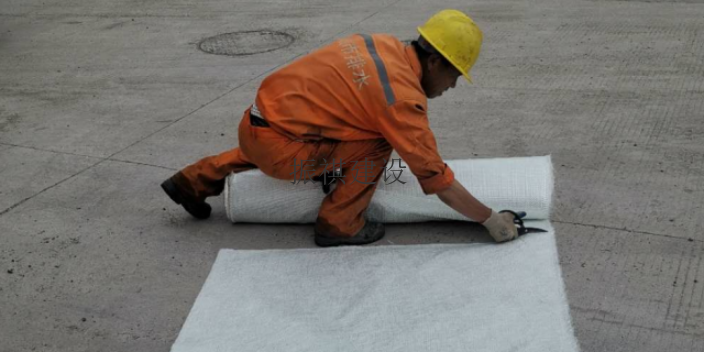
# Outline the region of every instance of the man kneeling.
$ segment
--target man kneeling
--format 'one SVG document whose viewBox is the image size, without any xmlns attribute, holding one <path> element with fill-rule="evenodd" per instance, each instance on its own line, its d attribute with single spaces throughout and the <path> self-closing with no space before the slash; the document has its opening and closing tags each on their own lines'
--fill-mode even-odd
<svg viewBox="0 0 704 352">
<path fill-rule="evenodd" d="M 366 244 L 382 239 L 385 225 L 365 220 L 364 213 L 370 202 L 381 174 L 393 150 L 397 151 L 418 179 L 424 193 L 428 195 L 436 194 L 446 204 L 465 216 L 484 225 L 495 240 L 502 243 L 518 236 L 511 213 L 499 213 L 487 207 L 470 194 L 454 177 L 452 170 L 444 163 L 438 152 L 435 137 L 429 126 L 426 101 L 440 96 L 455 85 L 461 75 L 471 82 L 469 72 L 480 52 L 482 32 L 468 16 L 458 10 L 442 10 L 417 29 L 421 36 L 409 45 L 405 45 L 393 36 L 381 34 L 350 36 L 336 41 L 291 63 L 269 76 L 262 82 L 254 103 L 245 112 L 238 129 L 239 147 L 201 160 L 181 170 L 161 185 L 167 194 L 196 218 L 208 218 L 212 209 L 204 200 L 223 191 L 225 178 L 230 174 L 257 168 L 269 176 L 284 180 L 304 179 L 304 172 L 322 176 L 340 167 L 344 181 L 339 183 L 322 201 L 314 229 L 316 245 L 325 246 Z M 350 182 L 358 161 L 366 164 L 364 176 L 355 175 L 355 182 Z M 303 160 L 311 161 L 304 170 L 296 165 Z"/>
</svg>

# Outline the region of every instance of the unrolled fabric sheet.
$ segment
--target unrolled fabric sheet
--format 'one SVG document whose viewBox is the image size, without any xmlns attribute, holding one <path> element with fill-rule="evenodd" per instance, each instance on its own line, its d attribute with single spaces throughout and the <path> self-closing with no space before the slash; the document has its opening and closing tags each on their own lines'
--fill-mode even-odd
<svg viewBox="0 0 704 352">
<path fill-rule="evenodd" d="M 366 351 L 439 352 L 451 351 L 498 352 L 577 352 L 579 348 L 573 332 L 558 259 L 554 231 L 548 220 L 531 220 L 526 225 L 550 230 L 545 233 L 531 233 L 507 243 L 433 244 L 400 246 L 392 245 L 284 250 L 222 250 L 219 255 L 173 347 L 171 352 L 293 352 Z M 493 208 L 527 211 L 532 219 L 548 219 L 553 188 L 552 169 L 549 157 L 448 161 L 457 178 L 478 198 Z M 226 183 L 226 207 L 231 221 L 292 222 L 313 222 L 324 195 L 318 183 L 296 184 L 270 178 L 256 170 L 231 176 Z M 380 183 L 366 218 L 387 222 L 439 220 L 465 220 L 433 196 L 425 196 L 409 170 L 405 169 L 403 183 Z"/>
<path fill-rule="evenodd" d="M 550 229 L 549 233 L 531 233 L 509 243 L 397 245 L 283 250 L 221 250 L 213 267 L 173 347 L 171 352 L 319 352 L 342 351 L 367 352 L 447 352 L 454 351 L 493 352 L 575 352 L 579 351 L 573 332 L 564 291 L 553 232 L 548 221 L 531 221 L 528 225 Z"/>
<path fill-rule="evenodd" d="M 489 159 L 452 160 L 446 161 L 458 180 L 477 198 L 495 210 L 508 209 L 527 212 L 527 219 L 549 219 L 553 185 L 552 163 L 549 156 Z M 259 170 L 251 170 L 241 173 L 233 174 L 227 178 L 225 189 L 225 205 L 228 218 L 234 222 L 294 223 L 315 223 L 320 205 L 325 196 L 320 183 L 281 180 L 266 176 Z M 418 182 L 404 162 L 399 165 L 398 159 L 387 164 L 386 181 L 380 181 L 365 215 L 367 219 L 386 223 L 403 222 L 418 222 L 436 220 L 469 220 L 446 205 L 435 195 L 429 196 L 424 194 Z M 394 175 L 401 175 L 396 182 Z M 348 179 L 344 182 L 357 182 Z"/>
</svg>

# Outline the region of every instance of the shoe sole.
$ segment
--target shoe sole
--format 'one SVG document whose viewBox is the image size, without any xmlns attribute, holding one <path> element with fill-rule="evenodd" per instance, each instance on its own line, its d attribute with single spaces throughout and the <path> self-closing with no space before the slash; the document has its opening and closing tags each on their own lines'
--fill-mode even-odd
<svg viewBox="0 0 704 352">
<path fill-rule="evenodd" d="M 385 229 L 378 237 L 367 240 L 363 240 L 348 242 L 336 238 L 332 238 L 315 235 L 315 244 L 321 247 L 331 247 L 347 245 L 363 245 L 372 243 L 381 240 L 385 235 Z"/>
</svg>

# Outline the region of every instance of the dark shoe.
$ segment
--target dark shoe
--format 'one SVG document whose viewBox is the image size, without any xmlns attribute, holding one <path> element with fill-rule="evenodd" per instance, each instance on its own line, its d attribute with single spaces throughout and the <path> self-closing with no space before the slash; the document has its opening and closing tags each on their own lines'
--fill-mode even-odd
<svg viewBox="0 0 704 352">
<path fill-rule="evenodd" d="M 315 242 L 317 246 L 324 247 L 347 245 L 362 245 L 371 243 L 380 240 L 385 234 L 385 229 L 384 224 L 375 222 L 367 221 L 364 227 L 353 237 L 331 236 L 324 235 L 316 232 L 315 235 Z"/>
<path fill-rule="evenodd" d="M 182 205 L 187 212 L 196 218 L 201 219 L 207 219 L 211 213 L 211 206 L 205 202 L 196 201 L 181 191 L 171 179 L 168 179 L 161 184 L 162 188 L 171 199 L 176 203 Z"/>
</svg>

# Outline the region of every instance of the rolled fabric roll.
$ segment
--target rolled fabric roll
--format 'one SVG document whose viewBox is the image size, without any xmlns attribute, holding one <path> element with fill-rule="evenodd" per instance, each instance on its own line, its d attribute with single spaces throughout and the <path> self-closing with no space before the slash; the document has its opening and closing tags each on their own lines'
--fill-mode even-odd
<svg viewBox="0 0 704 352">
<path fill-rule="evenodd" d="M 455 174 L 455 178 L 483 203 L 497 211 L 507 209 L 527 212 L 527 219 L 549 220 L 553 190 L 553 170 L 550 156 L 453 160 L 445 161 Z M 288 223 L 314 223 L 320 206 L 325 196 L 320 183 L 299 181 L 295 185 L 291 181 L 275 179 L 264 174 L 258 169 L 229 175 L 225 185 L 225 205 L 228 218 L 233 222 Z M 394 159 L 388 163 L 365 215 L 367 219 L 387 223 L 451 220 L 472 221 L 447 206 L 435 195 L 425 195 L 405 162 Z"/>
</svg>

